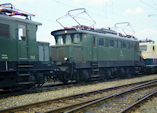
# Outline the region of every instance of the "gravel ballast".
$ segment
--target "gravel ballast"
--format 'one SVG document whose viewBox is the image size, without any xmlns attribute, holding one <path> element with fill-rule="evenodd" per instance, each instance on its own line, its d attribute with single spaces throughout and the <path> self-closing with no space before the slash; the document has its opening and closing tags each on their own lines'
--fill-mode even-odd
<svg viewBox="0 0 157 113">
<path fill-rule="evenodd" d="M 150 76 L 146 76 L 135 78 L 127 79 L 112 81 L 103 82 L 94 84 L 87 85 L 81 86 L 76 86 L 68 88 L 60 89 L 53 91 L 43 92 L 32 94 L 28 94 L 17 96 L 9 97 L 4 99 L 0 99 L 0 111 L 1 109 L 5 109 L 7 108 L 19 106 L 23 105 L 37 102 L 42 101 L 58 98 L 68 96 L 82 93 L 97 90 L 112 87 L 125 84 L 133 83 L 141 81 L 149 80 L 153 79 L 157 79 L 157 75 L 148 75 Z"/>
<path fill-rule="evenodd" d="M 137 110 L 132 112 L 133 113 L 157 113 L 157 97 L 154 97 L 153 100 L 150 100 L 143 105 L 138 108 Z"/>
</svg>

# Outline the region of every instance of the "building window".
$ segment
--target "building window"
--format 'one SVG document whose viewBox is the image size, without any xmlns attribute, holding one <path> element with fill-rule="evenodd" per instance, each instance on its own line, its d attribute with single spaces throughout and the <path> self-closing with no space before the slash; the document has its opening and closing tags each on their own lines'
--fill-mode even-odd
<svg viewBox="0 0 157 113">
<path fill-rule="evenodd" d="M 20 25 L 18 29 L 18 40 L 25 41 L 26 41 L 26 27 L 22 25 Z"/>
<path fill-rule="evenodd" d="M 5 38 L 9 38 L 9 33 L 10 35 L 9 29 L 9 25 L 0 23 L 0 37 Z"/>
<path fill-rule="evenodd" d="M 100 46 L 104 46 L 104 39 L 103 38 L 99 38 L 98 45 Z"/>
</svg>

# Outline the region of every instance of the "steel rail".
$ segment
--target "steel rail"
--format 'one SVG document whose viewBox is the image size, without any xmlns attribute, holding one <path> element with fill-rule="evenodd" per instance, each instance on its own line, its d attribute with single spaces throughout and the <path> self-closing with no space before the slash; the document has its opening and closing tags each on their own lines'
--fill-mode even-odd
<svg viewBox="0 0 157 113">
<path fill-rule="evenodd" d="M 83 96 L 87 95 L 85 96 L 93 94 L 100 92 L 98 93 L 102 92 L 109 91 L 113 90 L 117 88 L 126 87 L 131 85 L 137 85 L 137 86 L 136 87 L 136 88 L 144 85 L 144 84 L 147 85 L 150 83 L 154 83 L 157 82 L 157 79 L 155 79 L 153 80 L 144 81 L 140 82 L 134 83 L 122 85 L 109 88 L 107 88 L 99 90 L 88 92 L 74 95 L 65 97 L 58 98 L 50 100 L 42 101 L 43 102 L 38 102 L 26 105 L 19 106 L 6 109 L 4 109 L 0 110 L 0 113 L 12 112 L 21 110 L 28 109 L 29 107 L 33 108 L 32 107 L 40 106 L 44 104 L 48 103 L 52 102 L 50 103 L 60 100 L 64 100 L 70 98 L 74 98 L 79 96 L 79 97 Z M 82 104 L 84 103 L 79 103 L 79 106 Z M 94 101 L 96 100 L 92 100 L 90 102 Z M 60 108 L 62 109 L 66 108 L 65 106 L 64 108 Z M 143 85 L 138 85 L 137 84 L 141 84 Z M 135 87 L 132 88 L 135 89 Z M 108 98 L 107 96 L 106 98 Z M 49 112 L 51 112 L 50 110 Z"/>
<path fill-rule="evenodd" d="M 133 103 L 133 104 L 122 111 L 119 113 L 128 113 L 129 111 L 133 111 L 135 107 L 136 107 L 145 102 L 147 102 L 145 101 L 157 94 L 157 91 L 156 90 L 152 92 L 148 94 L 147 94 L 142 98 L 137 101 L 138 102 Z"/>
<path fill-rule="evenodd" d="M 80 111 L 79 112 L 88 107 L 89 109 L 89 106 L 96 105 L 98 103 L 102 102 L 103 101 L 107 101 L 112 99 L 113 98 L 120 96 L 124 94 L 126 94 L 133 91 L 140 90 L 144 88 L 152 87 L 153 86 L 157 86 L 157 82 L 156 84 L 151 84 L 151 82 L 149 82 L 150 84 L 149 86 L 146 82 L 146 86 L 145 87 L 143 83 L 140 87 L 140 84 L 138 87 L 134 87 L 128 90 L 120 92 L 121 93 L 116 93 L 110 96 L 97 99 L 90 102 L 89 100 L 89 102 L 85 102 L 84 105 L 82 102 L 82 106 L 74 107 L 72 107 L 77 105 L 70 106 L 70 108 L 73 108 L 71 109 L 66 111 L 67 107 L 64 111 L 61 111 L 67 113 L 72 113 L 76 112 Z"/>
</svg>

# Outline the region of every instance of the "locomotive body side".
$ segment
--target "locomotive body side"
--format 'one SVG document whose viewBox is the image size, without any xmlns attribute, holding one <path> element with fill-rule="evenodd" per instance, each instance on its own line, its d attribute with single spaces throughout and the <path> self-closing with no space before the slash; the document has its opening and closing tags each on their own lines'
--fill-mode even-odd
<svg viewBox="0 0 157 113">
<path fill-rule="evenodd" d="M 96 30 L 85 30 L 77 29 L 71 28 L 73 29 L 67 29 L 59 30 L 51 32 L 51 33 L 55 38 L 56 42 L 56 46 L 52 46 L 51 49 L 51 53 L 56 53 L 52 55 L 51 54 L 52 59 L 60 68 L 63 73 L 59 75 L 60 80 L 64 82 L 69 80 L 73 80 L 80 81 L 84 80 L 86 81 L 92 79 L 99 78 L 104 79 L 117 77 L 118 73 L 122 73 L 124 74 L 130 72 L 131 72 L 135 69 L 140 70 L 137 68 L 140 68 L 142 64 L 141 63 L 140 53 L 139 50 L 138 41 L 134 39 L 125 37 L 117 36 L 119 35 L 114 32 L 106 32 L 111 30 L 107 30 L 105 33 L 94 31 Z M 79 35 L 79 43 L 75 43 L 75 35 Z M 114 73 L 117 76 L 113 76 Z M 68 44 L 68 40 L 70 40 L 69 42 Z"/>
<path fill-rule="evenodd" d="M 141 55 L 145 63 L 146 68 L 145 71 L 148 72 L 156 73 L 157 65 L 157 45 L 153 42 L 141 42 L 140 45 Z"/>
<path fill-rule="evenodd" d="M 36 39 L 36 33 L 38 25 L 41 25 L 41 23 L 36 22 L 26 19 L 17 18 L 5 15 L 0 15 L 0 88 L 5 89 L 16 88 L 14 87 L 20 86 L 24 86 L 38 84 L 43 84 L 44 82 L 44 71 L 48 70 L 48 74 L 52 68 L 52 66 L 48 66 L 48 64 L 44 64 L 44 62 L 49 62 L 49 43 L 46 43 L 46 45 L 43 45 L 42 42 L 37 42 Z M 42 56 L 46 55 L 48 56 L 43 58 L 45 59 L 41 59 L 41 54 Z M 41 49 L 42 47 L 45 48 L 45 54 Z"/>
</svg>

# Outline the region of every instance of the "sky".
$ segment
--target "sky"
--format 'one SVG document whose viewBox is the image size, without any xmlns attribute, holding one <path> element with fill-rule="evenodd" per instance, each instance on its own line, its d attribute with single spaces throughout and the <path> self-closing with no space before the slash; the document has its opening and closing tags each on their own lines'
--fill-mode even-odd
<svg viewBox="0 0 157 113">
<path fill-rule="evenodd" d="M 157 1 L 155 0 L 0 0 L 0 4 L 5 3 L 12 3 L 15 7 L 16 8 L 36 15 L 35 17 L 31 17 L 33 21 L 41 22 L 43 24 L 42 25 L 38 27 L 37 36 L 37 40 L 39 41 L 48 42 L 52 45 L 56 44 L 55 43 L 53 36 L 50 35 L 51 31 L 59 29 L 63 29 L 62 28 L 56 21 L 56 19 L 66 14 L 68 10 L 79 8 L 85 8 L 88 13 L 96 22 L 96 23 L 93 28 L 109 28 L 109 27 L 119 31 L 125 28 L 125 32 L 129 34 L 133 34 L 138 40 L 149 39 L 156 41 L 157 41 Z M 69 26 L 73 23 L 72 27 L 74 24 L 71 20 L 67 20 L 65 19 L 62 23 Z M 117 24 L 117 29 L 113 26 L 117 23 L 121 23 L 122 22 L 129 22 L 130 27 L 126 25 L 128 24 Z M 82 22 L 90 25 L 89 20 L 89 18 L 85 17 L 83 18 L 86 19 Z M 84 15 L 81 15 L 82 19 Z"/>
</svg>

